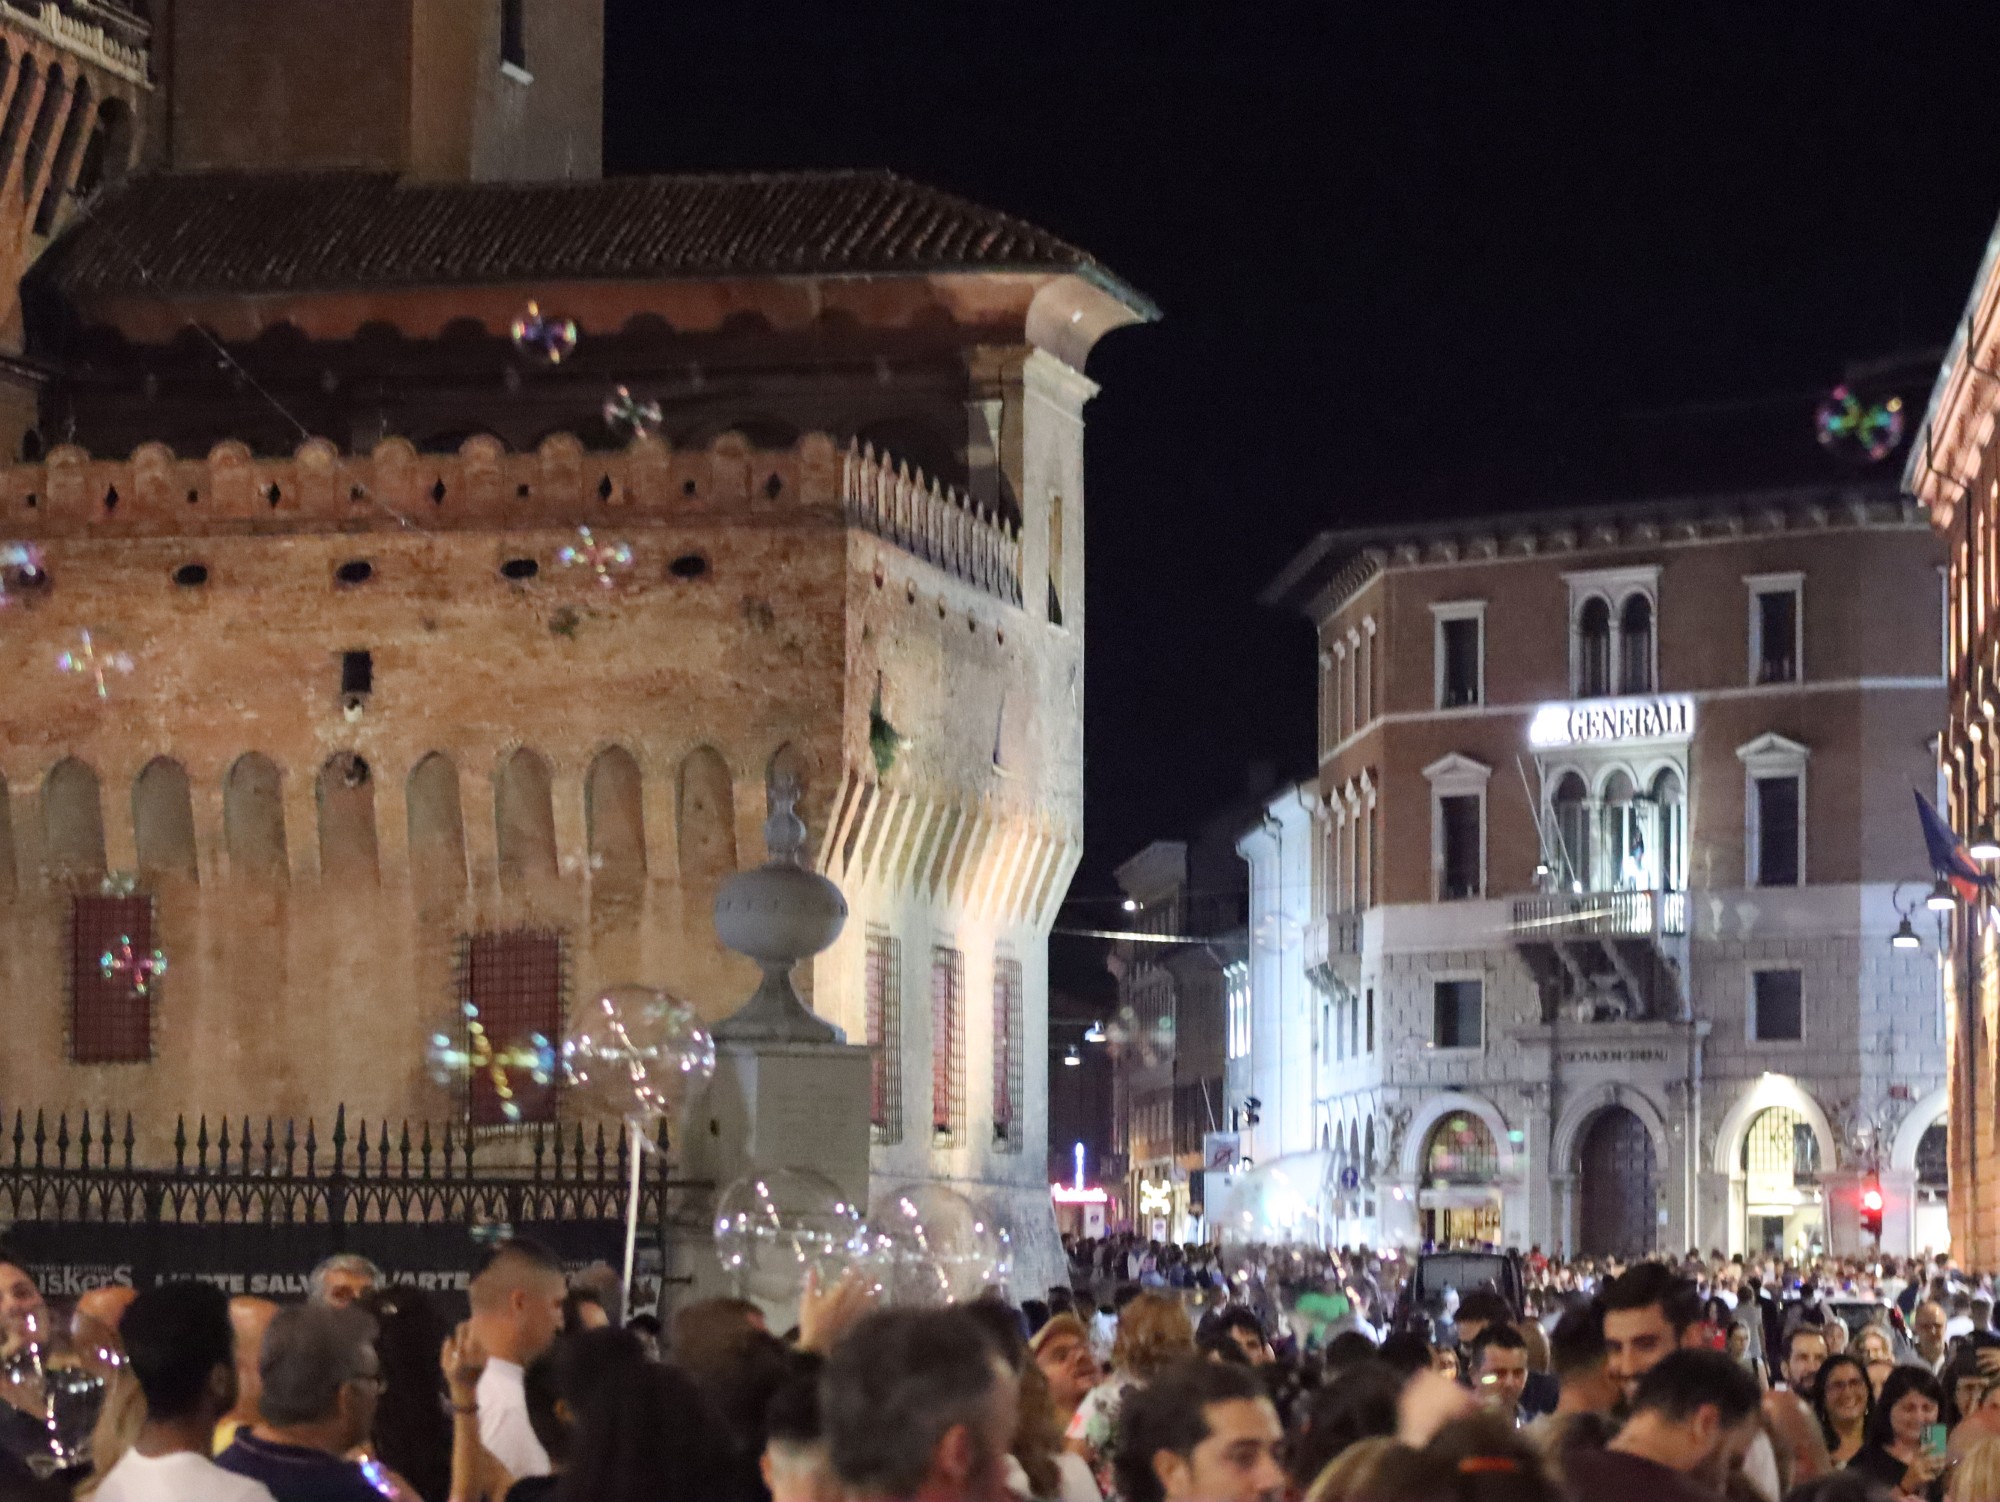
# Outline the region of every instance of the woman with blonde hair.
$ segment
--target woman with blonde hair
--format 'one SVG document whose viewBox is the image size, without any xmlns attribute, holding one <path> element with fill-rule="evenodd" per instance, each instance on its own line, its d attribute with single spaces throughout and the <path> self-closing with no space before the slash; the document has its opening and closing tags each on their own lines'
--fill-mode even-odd
<svg viewBox="0 0 2000 1502">
<path fill-rule="evenodd" d="M 1085 1459 L 1107 1495 L 1112 1489 L 1112 1465 L 1116 1451 L 1119 1410 L 1129 1393 L 1144 1387 L 1155 1375 L 1176 1362 L 1196 1355 L 1193 1327 L 1179 1298 L 1161 1292 L 1144 1292 L 1131 1299 L 1120 1312 L 1111 1357 L 1112 1375 L 1085 1395 L 1071 1419 L 1065 1437 L 1069 1450 Z"/>
</svg>

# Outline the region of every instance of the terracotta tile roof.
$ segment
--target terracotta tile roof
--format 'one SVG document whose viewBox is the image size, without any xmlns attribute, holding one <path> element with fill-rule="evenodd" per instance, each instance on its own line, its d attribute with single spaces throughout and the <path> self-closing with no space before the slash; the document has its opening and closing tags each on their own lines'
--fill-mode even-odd
<svg viewBox="0 0 2000 1502">
<path fill-rule="evenodd" d="M 567 182 L 405 184 L 388 175 L 364 173 L 158 174 L 140 177 L 108 196 L 42 256 L 35 278 L 73 296 L 151 289 L 164 294 L 271 293 L 387 285 L 748 275 L 916 274 L 968 270 L 1077 272 L 1139 308 L 1151 306 L 1082 251 L 1026 222 L 885 171 L 637 177 Z"/>
</svg>

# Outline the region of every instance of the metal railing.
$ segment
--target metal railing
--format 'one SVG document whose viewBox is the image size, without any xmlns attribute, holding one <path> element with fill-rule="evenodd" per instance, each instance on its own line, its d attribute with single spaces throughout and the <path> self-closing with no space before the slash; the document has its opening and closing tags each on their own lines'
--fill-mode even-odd
<svg viewBox="0 0 2000 1502">
<path fill-rule="evenodd" d="M 1515 937 L 1684 937 L 1687 932 L 1687 904 L 1685 892 L 1621 891 L 1538 895 L 1515 899 L 1512 912 L 1512 929 Z"/>
<path fill-rule="evenodd" d="M 363 1225 L 601 1221 L 623 1223 L 628 1181 L 627 1137 L 615 1129 L 569 1124 L 515 1130 L 498 1141 L 460 1126 L 403 1123 L 393 1133 L 387 1121 L 351 1132 L 342 1106 L 324 1140 L 310 1118 L 301 1134 L 294 1120 L 267 1117 L 259 1136 L 246 1115 L 235 1128 L 226 1118 L 213 1135 L 204 1115 L 190 1138 L 183 1115 L 175 1123 L 172 1167 L 145 1165 L 136 1150 L 141 1137 L 129 1112 L 120 1131 L 107 1111 L 94 1121 L 86 1111 L 74 1131 L 65 1112 L 50 1129 L 46 1112 L 15 1112 L 10 1142 L 0 1142 L 0 1220 L 108 1225 Z M 668 1177 L 665 1128 L 641 1165 L 641 1220 L 657 1224 L 671 1190 L 704 1187 Z M 514 1161 L 492 1166 L 477 1160 L 487 1151 Z"/>
</svg>

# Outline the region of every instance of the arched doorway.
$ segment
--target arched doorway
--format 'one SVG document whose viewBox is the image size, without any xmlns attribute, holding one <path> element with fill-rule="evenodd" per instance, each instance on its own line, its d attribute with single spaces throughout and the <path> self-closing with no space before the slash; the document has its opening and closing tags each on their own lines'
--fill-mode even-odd
<svg viewBox="0 0 2000 1502">
<path fill-rule="evenodd" d="M 1419 1201 L 1424 1239 L 1438 1246 L 1472 1243 L 1498 1243 L 1501 1238 L 1500 1196 L 1497 1182 L 1500 1165 L 1497 1143 L 1486 1123 L 1470 1111 L 1450 1111 L 1433 1126 L 1425 1143 Z"/>
<path fill-rule="evenodd" d="M 1613 1105 L 1601 1110 L 1590 1123 L 1577 1150 L 1580 1197 L 1577 1227 L 1577 1251 L 1587 1254 L 1634 1258 L 1653 1252 L 1657 1230 L 1657 1169 L 1653 1140 L 1643 1121 L 1629 1109 Z"/>
<path fill-rule="evenodd" d="M 1764 1108 L 1750 1120 L 1743 1139 L 1741 1166 L 1745 1183 L 1745 1250 L 1755 1252 L 1806 1254 L 1825 1244 L 1823 1195 L 1820 1187 L 1821 1145 L 1811 1121 L 1791 1106 L 1775 1105 Z"/>
</svg>

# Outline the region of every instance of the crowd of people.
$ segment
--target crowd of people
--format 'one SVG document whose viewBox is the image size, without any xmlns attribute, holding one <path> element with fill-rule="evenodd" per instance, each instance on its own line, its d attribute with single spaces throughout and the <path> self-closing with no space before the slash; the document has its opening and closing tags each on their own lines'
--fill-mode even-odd
<svg viewBox="0 0 2000 1502">
<path fill-rule="evenodd" d="M 455 1322 L 437 1294 L 391 1283 L 363 1257 L 335 1257 L 314 1272 L 305 1301 L 282 1306 L 192 1281 L 94 1291 L 57 1308 L 20 1262 L 0 1261 L 0 1502 L 551 1502 L 901 1502 L 1708 1502 L 1727 1495 L 1748 1502 L 2000 1501 L 2000 1345 L 1990 1285 L 1940 1259 L 1872 1264 L 1699 1257 L 1591 1264 L 1526 1255 L 1480 1287 L 1411 1287 L 1409 1259 L 1370 1252 L 1072 1243 L 1072 1282 L 1015 1304 L 997 1289 L 950 1309 L 882 1309 L 856 1274 L 804 1288 L 795 1327 L 778 1334 L 754 1302 L 715 1297 L 628 1319 L 606 1268 L 574 1275 L 531 1241 L 493 1245 L 469 1284 L 469 1317 Z M 101 1374 L 88 1441 L 64 1440 L 50 1394 L 64 1370 Z"/>
</svg>

